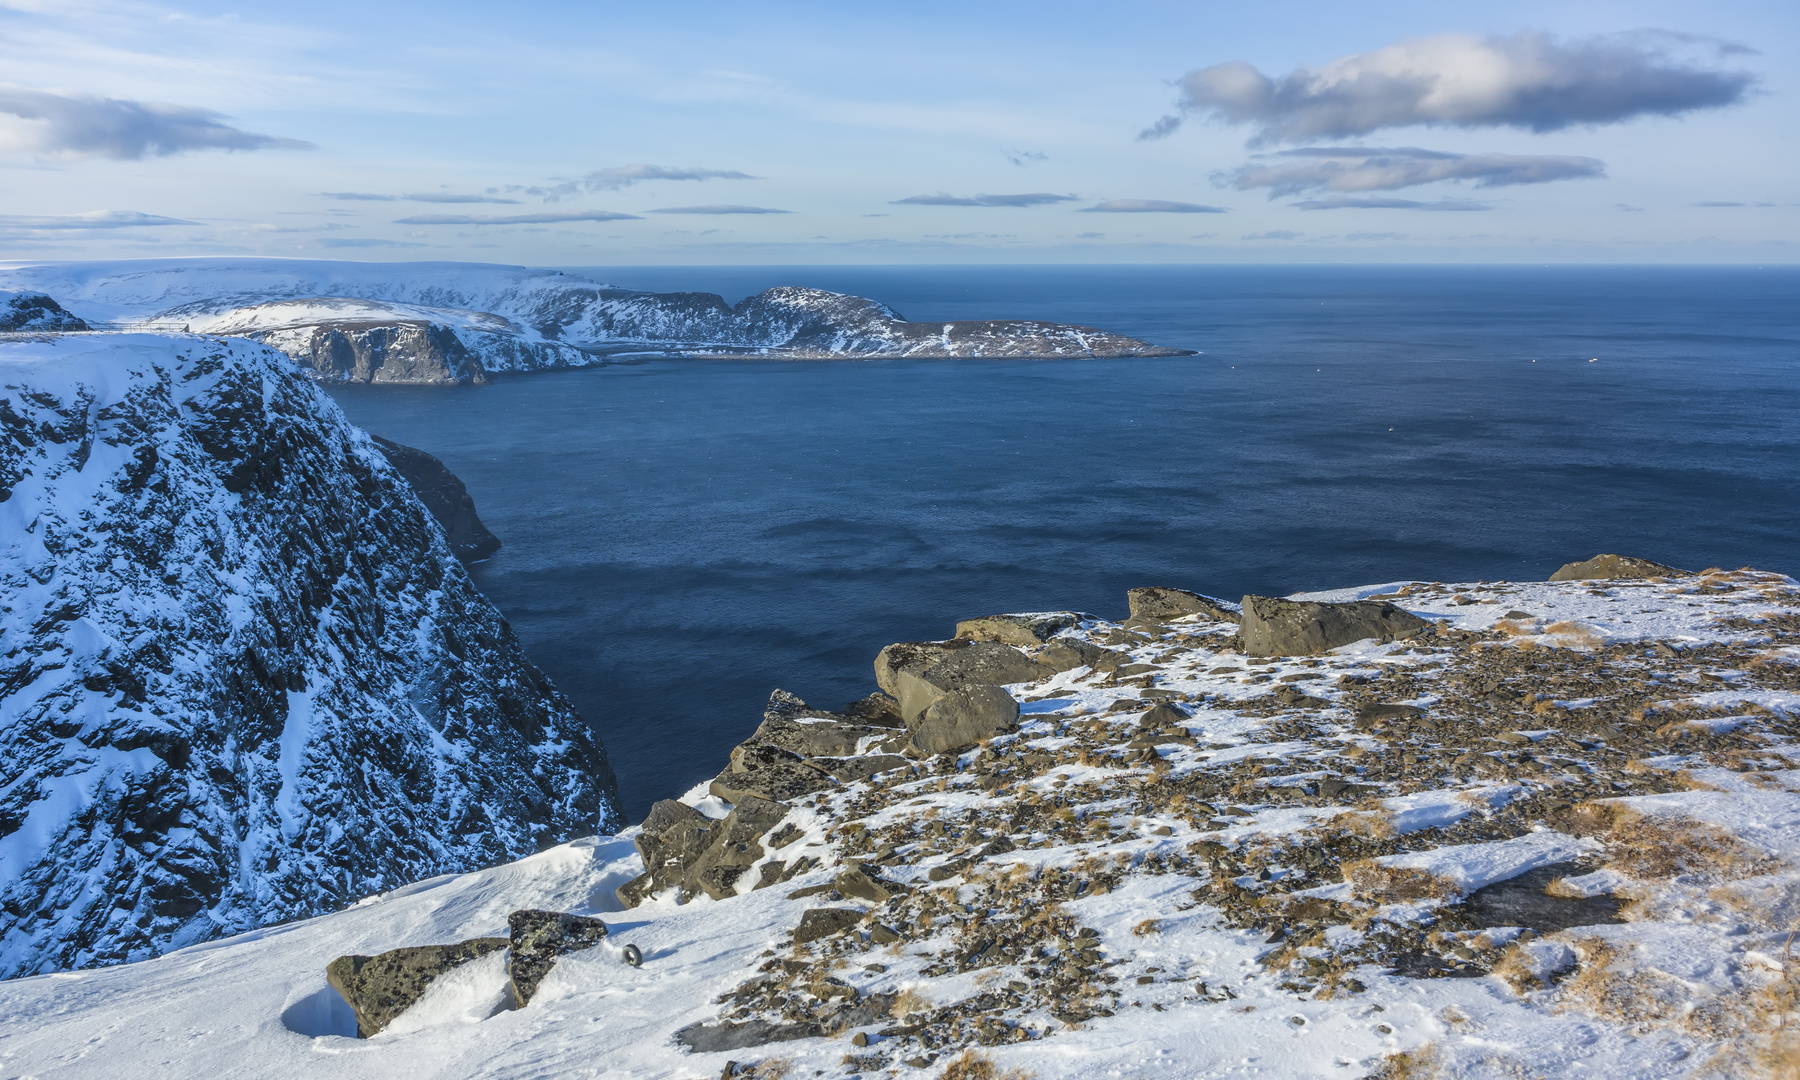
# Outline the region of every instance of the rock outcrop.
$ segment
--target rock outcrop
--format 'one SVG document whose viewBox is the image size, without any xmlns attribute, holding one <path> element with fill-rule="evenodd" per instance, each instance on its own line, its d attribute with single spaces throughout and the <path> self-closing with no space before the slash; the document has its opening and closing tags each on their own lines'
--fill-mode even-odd
<svg viewBox="0 0 1800 1080">
<path fill-rule="evenodd" d="M 608 937 L 608 926 L 600 919 L 553 911 L 526 909 L 512 912 L 508 918 L 510 952 L 508 959 L 509 985 L 515 1008 L 523 1008 L 528 1005 L 543 980 L 561 957 L 592 948 Z"/>
<path fill-rule="evenodd" d="M 1428 630 L 1430 623 L 1385 601 L 1358 601 L 1343 603 L 1322 603 L 1248 595 L 1243 598 L 1240 631 L 1243 650 L 1247 655 L 1267 657 L 1315 654 L 1365 639 L 1390 642 L 1418 635 Z"/>
<path fill-rule="evenodd" d="M 406 480 L 425 507 L 442 528 L 453 552 L 464 562 L 473 562 L 488 558 L 501 548 L 501 541 L 480 521 L 473 501 L 461 480 L 433 455 L 377 436 L 370 436 L 385 457 Z"/>
<path fill-rule="evenodd" d="M 1587 560 L 1565 564 L 1547 579 L 1553 582 L 1584 580 L 1631 579 L 1684 576 L 1693 573 L 1643 559 L 1615 554 L 1600 554 Z"/>
<path fill-rule="evenodd" d="M 1163 621 L 1199 614 L 1211 620 L 1237 622 L 1240 616 L 1238 605 L 1185 590 L 1167 587 L 1145 587 L 1128 590 L 1129 615 L 1133 619 Z"/>
<path fill-rule="evenodd" d="M 0 333 L 87 331 L 89 327 L 87 323 L 68 312 L 50 296 L 36 292 L 19 292 L 0 290 Z"/>
<path fill-rule="evenodd" d="M 507 937 L 475 938 L 455 944 L 415 946 L 395 949 L 376 955 L 347 955 L 336 958 L 326 968 L 327 983 L 348 1002 L 356 1016 L 359 1037 L 368 1038 L 385 1029 L 394 1019 L 416 1003 L 438 977 L 473 960 L 508 947 L 510 943 Z"/>
<path fill-rule="evenodd" d="M 92 334 L 0 343 L 0 758 L 0 976 L 117 963 L 274 922 L 313 916 L 422 877 L 488 866 L 620 824 L 604 751 L 571 705 L 527 660 L 507 623 L 478 592 L 420 501 L 376 446 L 281 355 L 247 342 L 146 334 Z"/>
</svg>

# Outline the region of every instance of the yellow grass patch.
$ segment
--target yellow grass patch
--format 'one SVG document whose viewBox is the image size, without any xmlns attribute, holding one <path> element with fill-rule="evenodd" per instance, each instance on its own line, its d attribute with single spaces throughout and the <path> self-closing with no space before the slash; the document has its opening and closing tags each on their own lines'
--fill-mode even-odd
<svg viewBox="0 0 1800 1080">
<path fill-rule="evenodd" d="M 1454 881 L 1429 871 L 1415 868 L 1384 866 L 1374 859 L 1346 862 L 1343 866 L 1344 876 L 1356 897 L 1381 903 L 1408 902 L 1423 899 L 1445 899 L 1458 895 L 1460 890 Z"/>
</svg>

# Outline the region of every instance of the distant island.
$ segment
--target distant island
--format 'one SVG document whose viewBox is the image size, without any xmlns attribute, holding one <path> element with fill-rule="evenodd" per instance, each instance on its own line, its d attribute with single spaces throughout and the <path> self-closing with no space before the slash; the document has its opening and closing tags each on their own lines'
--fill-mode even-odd
<svg viewBox="0 0 1800 1080">
<path fill-rule="evenodd" d="M 864 360 L 898 358 L 1107 358 L 1193 355 L 1094 328 L 1035 320 L 913 322 L 876 300 L 793 285 L 773 288 L 732 305 L 715 293 L 656 293 L 620 288 L 560 271 L 468 263 L 370 263 L 266 259 L 183 259 L 47 264 L 0 269 L 0 287 L 47 294 L 87 327 L 98 329 L 169 330 L 245 338 L 278 348 L 321 380 L 369 383 L 460 384 L 485 382 L 491 373 L 588 366 L 623 355 L 811 360 Z"/>
</svg>

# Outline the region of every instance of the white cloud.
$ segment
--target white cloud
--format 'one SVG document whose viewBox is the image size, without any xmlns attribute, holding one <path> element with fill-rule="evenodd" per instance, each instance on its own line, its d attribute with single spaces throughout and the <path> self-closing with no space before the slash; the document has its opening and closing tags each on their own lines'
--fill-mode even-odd
<svg viewBox="0 0 1800 1080">
<path fill-rule="evenodd" d="M 1744 53 L 1743 49 L 1665 32 L 1645 31 L 1564 41 L 1536 31 L 1509 36 L 1454 34 L 1415 39 L 1271 78 L 1241 60 L 1189 71 L 1180 82 L 1181 111 L 1257 127 L 1254 142 L 1339 138 L 1406 126 L 1517 127 L 1543 133 L 1575 125 L 1615 123 L 1646 115 L 1672 116 L 1698 109 L 1722 107 L 1742 101 L 1756 80 L 1750 73 L 1714 67 L 1718 57 Z M 1140 137 L 1161 137 L 1179 127 L 1180 117 L 1165 117 Z"/>
<path fill-rule="evenodd" d="M 394 224 L 419 225 L 506 225 L 596 221 L 642 220 L 636 215 L 599 210 L 583 211 L 546 212 L 501 216 L 455 215 L 444 214 L 415 216 L 396 220 Z"/>
<path fill-rule="evenodd" d="M 650 164 L 633 164 L 593 171 L 579 178 L 551 185 L 509 188 L 542 197 L 549 202 L 588 193 L 618 190 L 646 181 L 703 181 L 715 179 L 752 180 L 759 178 L 736 170 L 668 167 Z"/>
<path fill-rule="evenodd" d="M 205 150 L 312 149 L 311 143 L 247 132 L 222 123 L 223 115 L 207 109 L 93 96 L 70 96 L 0 84 L 0 152 L 23 152 L 49 156 L 94 157 L 127 160 Z"/>
<path fill-rule="evenodd" d="M 1239 190 L 1268 189 L 1272 198 L 1312 190 L 1346 192 L 1385 191 L 1449 180 L 1473 182 L 1475 187 L 1495 187 L 1605 176 L 1605 163 L 1590 157 L 1573 156 L 1448 153 L 1417 148 L 1312 147 L 1276 152 L 1216 179 Z"/>
<path fill-rule="evenodd" d="M 84 230 L 113 229 L 152 226 L 191 226 L 199 223 L 180 219 L 131 211 L 94 211 L 75 215 L 56 216 L 0 215 L 0 229 L 55 230 Z"/>
<path fill-rule="evenodd" d="M 1102 202 L 1077 212 L 1126 213 L 1228 213 L 1229 209 L 1215 206 L 1164 200 L 1138 199 L 1121 199 Z"/>
<path fill-rule="evenodd" d="M 991 207 L 1027 207 L 1067 201 L 1077 201 L 1079 196 L 1046 193 L 996 194 L 978 194 L 971 196 L 955 196 L 940 192 L 936 194 L 912 196 L 892 201 L 896 205 L 970 206 Z"/>
<path fill-rule="evenodd" d="M 647 211 L 647 213 L 696 215 L 751 215 L 790 214 L 789 210 L 730 204 L 713 204 L 696 206 L 660 208 Z"/>
<path fill-rule="evenodd" d="M 1427 211 L 1485 211 L 1494 208 L 1489 204 L 1477 201 L 1445 199 L 1429 202 L 1390 197 L 1367 197 L 1335 196 L 1330 198 L 1302 201 L 1291 205 L 1300 210 L 1367 209 L 1397 209 Z"/>
</svg>

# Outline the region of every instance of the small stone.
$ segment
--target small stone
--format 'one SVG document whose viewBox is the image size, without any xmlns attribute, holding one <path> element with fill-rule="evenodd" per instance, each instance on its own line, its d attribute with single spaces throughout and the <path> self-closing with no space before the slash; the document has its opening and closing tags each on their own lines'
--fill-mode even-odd
<svg viewBox="0 0 1800 1080">
<path fill-rule="evenodd" d="M 851 1039 L 852 1045 L 861 1048 L 868 1046 L 870 1041 L 866 1032 L 857 1032 Z"/>
</svg>

